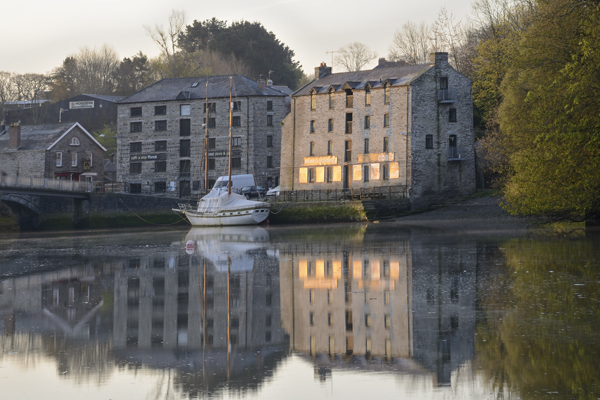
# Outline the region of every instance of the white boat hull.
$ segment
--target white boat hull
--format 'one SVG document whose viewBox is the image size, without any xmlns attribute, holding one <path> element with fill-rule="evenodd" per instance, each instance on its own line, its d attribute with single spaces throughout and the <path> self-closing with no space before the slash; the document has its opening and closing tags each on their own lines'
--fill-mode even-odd
<svg viewBox="0 0 600 400">
<path fill-rule="evenodd" d="M 192 226 L 221 226 L 244 225 L 254 225 L 263 222 L 268 217 L 270 209 L 266 208 L 256 208 L 254 209 L 228 212 L 229 211 L 220 212 L 213 214 L 197 213 L 199 212 L 188 210 L 173 210 L 175 211 L 183 213 L 188 219 Z"/>
</svg>

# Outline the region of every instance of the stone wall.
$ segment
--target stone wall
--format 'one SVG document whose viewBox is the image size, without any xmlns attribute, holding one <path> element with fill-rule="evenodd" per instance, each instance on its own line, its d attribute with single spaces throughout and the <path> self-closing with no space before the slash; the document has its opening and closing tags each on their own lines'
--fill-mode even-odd
<svg viewBox="0 0 600 400">
<path fill-rule="evenodd" d="M 103 182 L 104 178 L 104 151 L 86 134 L 79 128 L 79 127 L 75 127 L 56 144 L 52 148 L 47 155 L 45 163 L 46 177 L 51 179 L 60 173 L 65 174 L 75 173 L 84 174 L 90 174 L 93 182 Z M 57 153 L 62 153 L 62 166 L 57 166 Z M 75 138 L 79 141 L 80 145 L 72 145 L 72 139 Z M 73 167 L 73 154 L 77 154 L 76 159 L 76 165 Z M 87 162 L 89 162 L 90 168 L 86 169 Z M 91 160 L 88 156 L 88 152 L 91 153 Z M 79 180 L 84 181 L 83 177 Z"/>
<path fill-rule="evenodd" d="M 12 151 L 0 152 L 0 172 L 11 177 L 40 178 L 44 178 L 44 166 L 46 162 L 46 154 L 44 150 L 16 150 Z"/>
</svg>

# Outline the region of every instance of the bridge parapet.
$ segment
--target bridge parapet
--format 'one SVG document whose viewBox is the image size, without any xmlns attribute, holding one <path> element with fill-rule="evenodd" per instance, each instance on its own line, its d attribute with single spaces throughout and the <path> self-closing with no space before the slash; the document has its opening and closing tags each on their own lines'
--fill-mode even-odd
<svg viewBox="0 0 600 400">
<path fill-rule="evenodd" d="M 64 180 L 43 178 L 23 177 L 0 176 L 0 187 L 7 188 L 18 188 L 41 189 L 70 192 L 76 192 L 80 193 L 91 192 L 94 188 L 92 183 L 88 182 L 70 181 Z"/>
</svg>

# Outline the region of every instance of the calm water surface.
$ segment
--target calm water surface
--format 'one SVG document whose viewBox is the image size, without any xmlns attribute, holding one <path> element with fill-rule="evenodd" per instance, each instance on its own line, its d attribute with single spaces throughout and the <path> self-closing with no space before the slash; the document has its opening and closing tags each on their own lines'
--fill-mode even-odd
<svg viewBox="0 0 600 400">
<path fill-rule="evenodd" d="M 0 238 L 0 392 L 2 398 L 37 399 L 175 399 L 198 398 L 273 399 L 369 399 L 600 399 L 600 236 L 583 233 L 565 236 L 503 232 L 467 233 L 379 224 L 281 228 L 212 228 L 181 231 L 72 233 Z"/>
</svg>

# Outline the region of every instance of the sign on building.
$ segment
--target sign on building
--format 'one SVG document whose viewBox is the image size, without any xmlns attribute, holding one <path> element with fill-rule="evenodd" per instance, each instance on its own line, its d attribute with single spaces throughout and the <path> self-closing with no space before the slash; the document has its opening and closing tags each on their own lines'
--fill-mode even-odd
<svg viewBox="0 0 600 400">
<path fill-rule="evenodd" d="M 77 109 L 94 108 L 94 101 L 73 101 L 69 102 L 69 109 Z"/>
</svg>

